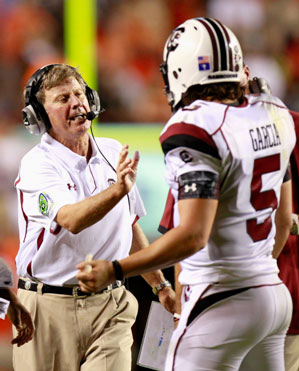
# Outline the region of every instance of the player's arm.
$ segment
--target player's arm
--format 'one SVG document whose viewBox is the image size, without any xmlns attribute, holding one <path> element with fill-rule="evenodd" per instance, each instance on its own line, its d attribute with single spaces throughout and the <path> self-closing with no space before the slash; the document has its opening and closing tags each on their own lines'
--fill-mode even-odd
<svg viewBox="0 0 299 371">
<path fill-rule="evenodd" d="M 143 272 L 148 272 L 154 269 L 165 268 L 174 264 L 192 255 L 200 250 L 207 244 L 213 224 L 217 208 L 218 201 L 214 199 L 205 199 L 190 198 L 178 201 L 178 206 L 180 218 L 180 224 L 152 243 L 149 248 L 140 251 L 120 261 L 125 277 L 135 276 Z"/>
<path fill-rule="evenodd" d="M 180 224 L 155 241 L 147 248 L 140 250 L 126 258 L 119 261 L 122 271 L 123 277 L 130 277 L 153 271 L 171 266 L 197 252 L 207 244 L 213 224 L 218 204 L 218 200 L 214 199 L 191 198 L 181 199 L 178 203 L 178 207 L 180 218 Z M 86 263 L 82 262 L 76 266 L 80 271 L 77 275 L 82 290 L 89 291 L 96 291 L 102 289 L 115 280 L 116 277 L 112 262 L 98 260 L 89 263 L 92 267 L 91 273 L 83 273 Z"/>
<path fill-rule="evenodd" d="M 128 159 L 128 147 L 127 145 L 122 148 L 119 159 L 118 165 L 116 169 L 117 175 L 117 182 L 108 188 L 94 196 L 89 197 L 83 200 L 73 204 L 68 204 L 61 207 L 56 216 L 55 220 L 59 225 L 75 234 L 94 224 L 103 218 L 132 188 L 135 182 L 136 178 L 137 167 L 139 159 L 137 151 L 132 159 Z"/>
<path fill-rule="evenodd" d="M 290 234 L 292 226 L 292 185 L 290 179 L 282 184 L 280 201 L 278 209 L 277 209 L 275 218 L 276 230 L 275 242 L 272 254 L 274 258 L 278 258 L 278 257 L 284 246 Z"/>
<path fill-rule="evenodd" d="M 157 294 L 160 302 L 169 312 L 174 313 L 176 304 L 175 293 L 171 286 L 165 286 L 164 287 L 165 283 L 169 284 L 165 278 L 161 270 L 155 270 L 155 271 L 143 274 L 141 275 L 145 280 L 152 288 L 156 288 Z M 130 252 L 132 254 L 149 246 L 149 242 L 142 229 L 136 222 L 133 227 L 133 235 L 132 246 Z"/>
</svg>

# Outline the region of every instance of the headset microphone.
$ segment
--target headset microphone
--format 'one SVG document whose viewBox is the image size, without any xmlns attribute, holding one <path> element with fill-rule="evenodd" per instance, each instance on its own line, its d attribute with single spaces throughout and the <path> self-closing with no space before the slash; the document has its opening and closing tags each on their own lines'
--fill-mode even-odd
<svg viewBox="0 0 299 371">
<path fill-rule="evenodd" d="M 102 110 L 96 111 L 96 110 L 88 112 L 86 115 L 87 120 L 91 121 L 95 119 L 95 118 L 99 116 L 99 114 L 105 111 L 105 109 L 100 109 Z"/>
<path fill-rule="evenodd" d="M 91 121 L 95 119 L 97 116 L 98 118 L 99 112 L 100 111 L 91 111 L 87 113 L 86 116 L 87 120 Z"/>
</svg>

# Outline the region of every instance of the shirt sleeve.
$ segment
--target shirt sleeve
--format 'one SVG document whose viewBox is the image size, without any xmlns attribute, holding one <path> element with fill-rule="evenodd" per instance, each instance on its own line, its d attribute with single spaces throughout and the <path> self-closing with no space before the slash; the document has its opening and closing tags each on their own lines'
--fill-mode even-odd
<svg viewBox="0 0 299 371">
<path fill-rule="evenodd" d="M 140 218 L 146 215 L 146 211 L 142 200 L 136 184 L 135 184 L 133 188 L 129 193 L 129 203 L 131 219 L 132 224 L 133 224 L 135 220 Z"/>
<path fill-rule="evenodd" d="M 57 169 L 51 164 L 46 161 L 31 163 L 28 158 L 21 162 L 21 165 L 18 178 L 16 181 L 15 185 L 19 193 L 20 202 L 23 215 L 25 215 L 28 220 L 39 223 L 47 230 L 55 229 L 56 224 L 54 220 L 59 209 L 64 205 L 73 203 L 76 201 L 74 196 L 72 196 L 72 192 L 65 192 L 67 183 Z"/>
<path fill-rule="evenodd" d="M 166 171 L 166 179 L 172 188 L 173 187 L 178 178 L 183 174 L 196 171 L 205 171 L 219 174 L 221 170 L 221 158 L 217 147 L 212 136 L 203 128 L 193 124 L 187 124 L 182 122 L 172 125 L 161 135 L 160 140 L 165 157 Z"/>
</svg>

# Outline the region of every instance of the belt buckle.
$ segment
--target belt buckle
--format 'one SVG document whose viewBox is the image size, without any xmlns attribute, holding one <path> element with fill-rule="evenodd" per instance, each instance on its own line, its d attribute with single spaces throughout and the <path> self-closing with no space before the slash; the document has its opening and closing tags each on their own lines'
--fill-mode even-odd
<svg viewBox="0 0 299 371">
<path fill-rule="evenodd" d="M 24 287 L 26 290 L 30 290 L 32 284 L 31 281 L 27 280 L 25 280 Z"/>
<path fill-rule="evenodd" d="M 79 297 L 78 292 L 80 288 L 78 287 L 80 286 L 74 286 L 72 289 L 72 294 L 74 298 L 78 298 Z"/>
<path fill-rule="evenodd" d="M 105 293 L 112 291 L 113 287 L 112 283 L 111 285 L 110 283 L 103 291 L 103 292 L 107 292 Z"/>
<path fill-rule="evenodd" d="M 72 294 L 74 298 L 78 298 L 88 296 L 92 296 L 96 293 L 87 293 L 89 292 L 84 293 L 84 292 L 80 294 L 78 294 L 78 291 L 81 291 L 79 286 L 74 286 L 72 289 Z"/>
<path fill-rule="evenodd" d="M 122 286 L 123 285 L 123 281 L 119 280 L 115 280 L 117 281 L 114 283 L 116 283 L 116 287 L 118 288 Z"/>
</svg>

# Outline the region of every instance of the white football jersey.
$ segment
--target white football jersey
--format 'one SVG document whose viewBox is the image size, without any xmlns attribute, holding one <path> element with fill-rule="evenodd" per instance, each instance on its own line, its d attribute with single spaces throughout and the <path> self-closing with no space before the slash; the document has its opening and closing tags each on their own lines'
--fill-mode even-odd
<svg viewBox="0 0 299 371">
<path fill-rule="evenodd" d="M 294 123 L 289 111 L 279 99 L 268 95 L 247 96 L 245 103 L 240 106 L 233 106 L 212 102 L 198 100 L 174 114 L 163 129 L 160 139 L 165 156 L 166 170 L 166 179 L 170 187 L 168 202 L 165 209 L 171 217 L 167 223 L 165 219 L 161 221 L 160 231 L 179 225 L 179 216 L 177 208 L 178 194 L 178 179 L 181 175 L 195 171 L 206 171 L 214 173 L 219 177 L 218 207 L 213 227 L 207 246 L 192 256 L 181 262 L 182 270 L 180 280 L 182 284 L 221 283 L 242 286 L 242 285 L 266 283 L 276 277 L 278 271 L 276 260 L 272 258 L 275 232 L 274 217 L 280 198 L 280 189 L 289 164 L 289 158 L 295 143 Z M 195 184 L 190 184 L 190 192 Z"/>
</svg>

